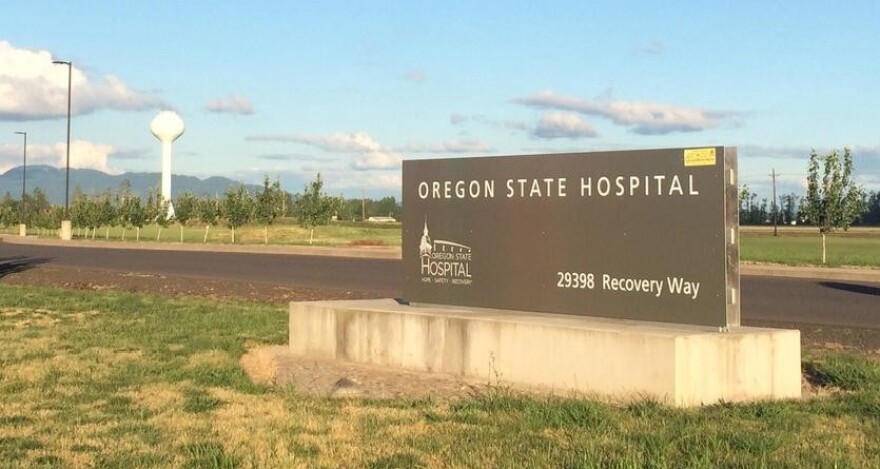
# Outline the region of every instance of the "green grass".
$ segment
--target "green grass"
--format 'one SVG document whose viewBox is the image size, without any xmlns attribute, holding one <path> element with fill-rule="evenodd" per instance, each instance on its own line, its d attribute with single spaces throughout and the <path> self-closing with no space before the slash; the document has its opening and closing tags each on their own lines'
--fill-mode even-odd
<svg viewBox="0 0 880 469">
<path fill-rule="evenodd" d="M 294 389 L 274 389 L 252 384 L 237 363 L 249 344 L 274 344 L 286 342 L 287 314 L 280 308 L 251 303 L 223 302 L 110 292 L 98 293 L 0 285 L 0 468 L 27 467 L 267 467 L 568 467 L 573 468 L 880 467 L 880 365 L 869 357 L 833 354 L 808 354 L 803 367 L 816 383 L 844 390 L 828 397 L 799 401 L 721 404 L 695 409 L 675 409 L 647 400 L 619 406 L 580 398 L 528 397 L 494 386 L 475 398 L 446 401 L 440 399 L 338 400 L 301 395 Z"/>
<path fill-rule="evenodd" d="M 386 224 L 355 222 L 334 222 L 328 225 L 315 227 L 314 237 L 310 230 L 297 226 L 293 220 L 285 219 L 268 228 L 268 245 L 308 245 L 311 239 L 313 246 L 344 246 L 354 244 L 397 246 L 401 245 L 401 223 Z M 73 229 L 74 238 L 131 242 L 142 242 L 181 243 L 181 225 L 173 224 L 166 228 L 161 228 L 155 224 L 142 227 L 139 236 L 136 229 L 130 227 L 124 230 L 120 227 L 100 228 L 94 231 L 77 228 Z M 205 226 L 191 225 L 184 226 L 182 232 L 184 243 L 232 244 L 232 231 L 224 225 L 210 227 L 207 231 L 207 241 Z M 267 243 L 265 227 L 253 224 L 237 228 L 235 232 L 236 244 L 254 245 Z M 58 238 L 58 230 L 48 230 L 28 227 L 28 235 L 34 236 Z M 3 234 L 18 235 L 18 224 L 0 229 Z"/>
<path fill-rule="evenodd" d="M 817 230 L 781 230 L 779 236 L 772 236 L 772 231 L 743 228 L 741 232 L 740 247 L 740 258 L 744 261 L 775 263 L 791 265 L 822 265 L 822 239 Z M 826 265 L 831 267 L 848 266 L 871 267 L 880 267 L 880 230 L 854 230 L 849 232 L 840 232 L 829 234 L 826 240 Z"/>
</svg>

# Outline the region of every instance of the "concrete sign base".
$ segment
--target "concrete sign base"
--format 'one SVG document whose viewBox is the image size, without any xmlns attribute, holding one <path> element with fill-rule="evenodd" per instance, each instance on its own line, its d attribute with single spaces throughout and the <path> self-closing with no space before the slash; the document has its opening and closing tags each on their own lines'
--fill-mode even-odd
<svg viewBox="0 0 880 469">
<path fill-rule="evenodd" d="M 374 300 L 295 302 L 290 305 L 290 350 L 293 355 L 352 361 L 413 370 L 445 373 L 480 379 L 544 386 L 567 392 L 576 392 L 624 399 L 647 397 L 676 406 L 693 406 L 720 402 L 797 398 L 801 396 L 800 331 L 738 327 L 725 331 L 718 328 L 540 313 L 529 313 L 435 305 L 402 305 L 392 299 Z"/>
</svg>

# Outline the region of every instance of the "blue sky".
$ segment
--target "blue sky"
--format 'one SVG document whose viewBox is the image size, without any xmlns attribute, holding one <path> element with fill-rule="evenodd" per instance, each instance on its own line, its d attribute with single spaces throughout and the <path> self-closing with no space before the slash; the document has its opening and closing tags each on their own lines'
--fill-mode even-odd
<svg viewBox="0 0 880 469">
<path fill-rule="evenodd" d="M 173 172 L 202 177 L 220 175 L 258 183 L 265 173 L 296 193 L 320 171 L 331 194 L 400 195 L 400 159 L 717 145 L 738 146 L 741 181 L 768 197 L 771 169 L 780 173 L 779 192 L 801 192 L 810 150 L 854 149 L 857 177 L 869 191 L 880 188 L 880 2 L 663 1 L 423 2 L 230 2 L 6 1 L 0 19 L 0 173 L 21 163 L 21 130 L 29 133 L 29 159 L 34 163 L 62 165 L 66 132 L 67 69 L 51 60 L 73 61 L 72 166 L 97 168 L 109 172 L 160 171 L 160 145 L 149 132 L 149 123 L 160 109 L 176 110 L 188 128 L 174 146 Z"/>
</svg>

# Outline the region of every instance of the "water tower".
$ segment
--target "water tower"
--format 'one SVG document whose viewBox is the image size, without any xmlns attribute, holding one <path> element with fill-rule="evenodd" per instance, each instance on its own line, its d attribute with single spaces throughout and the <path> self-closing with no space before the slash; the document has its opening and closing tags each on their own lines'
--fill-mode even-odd
<svg viewBox="0 0 880 469">
<path fill-rule="evenodd" d="M 171 165 L 172 143 L 183 134 L 185 129 L 183 121 L 177 113 L 172 111 L 162 111 L 153 119 L 150 125 L 150 129 L 154 136 L 162 142 L 162 165 L 161 188 L 161 194 L 164 200 L 168 202 L 168 210 L 167 217 L 170 218 L 174 215 L 174 210 L 171 197 Z"/>
</svg>

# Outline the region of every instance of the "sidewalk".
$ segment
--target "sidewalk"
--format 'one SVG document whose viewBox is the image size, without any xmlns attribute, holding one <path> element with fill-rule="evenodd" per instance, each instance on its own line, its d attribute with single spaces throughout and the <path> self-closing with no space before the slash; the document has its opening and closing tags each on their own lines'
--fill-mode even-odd
<svg viewBox="0 0 880 469">
<path fill-rule="evenodd" d="M 334 257 L 344 257 L 401 260 L 401 248 L 397 246 L 363 246 L 341 247 L 319 246 L 263 245 L 253 245 L 156 243 L 148 241 L 136 242 L 127 242 L 92 240 L 63 241 L 54 239 L 31 237 L 24 238 L 13 235 L 0 235 L 0 243 L 38 245 L 80 248 L 132 249 L 178 251 L 252 253 L 262 254 L 307 255 Z M 774 264 L 762 264 L 740 263 L 740 275 L 801 278 L 880 283 L 880 269 L 803 267 Z"/>
<path fill-rule="evenodd" d="M 777 264 L 750 264 L 740 263 L 740 275 L 820 279 L 843 281 L 866 282 L 880 283 L 880 269 L 858 268 L 832 268 L 797 266 L 789 266 Z"/>
</svg>

